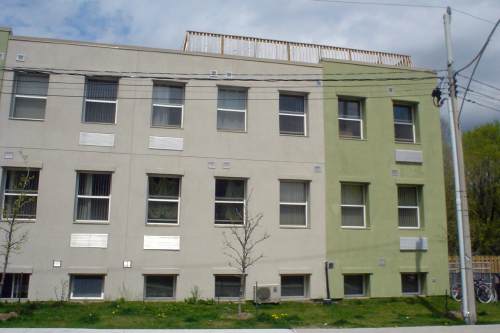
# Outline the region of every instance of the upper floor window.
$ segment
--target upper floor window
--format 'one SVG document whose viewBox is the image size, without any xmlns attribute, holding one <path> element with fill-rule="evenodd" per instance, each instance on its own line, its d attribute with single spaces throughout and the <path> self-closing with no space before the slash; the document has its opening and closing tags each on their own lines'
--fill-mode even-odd
<svg viewBox="0 0 500 333">
<path fill-rule="evenodd" d="M 308 183 L 303 181 L 280 181 L 280 226 L 307 226 L 308 202 Z"/>
<path fill-rule="evenodd" d="M 279 99 L 279 122 L 280 134 L 295 135 L 303 136 L 307 135 L 306 96 L 302 95 L 284 94 L 280 94 Z"/>
<path fill-rule="evenodd" d="M 47 75 L 35 73 L 25 73 L 15 72 L 14 88 L 11 112 L 11 117 L 17 119 L 43 120 L 45 117 L 45 113 L 48 90 L 49 76 Z"/>
<path fill-rule="evenodd" d="M 225 87 L 223 88 L 219 88 L 218 93 L 217 118 L 217 130 L 237 131 L 246 132 L 246 120 L 247 98 L 247 90 L 239 88 L 229 88 Z"/>
<path fill-rule="evenodd" d="M 147 222 L 150 223 L 173 224 L 179 224 L 180 186 L 180 177 L 155 176 L 151 175 L 148 178 L 148 213 Z"/>
<path fill-rule="evenodd" d="M 415 121 L 414 108 L 409 105 L 403 105 L 397 104 L 393 106 L 394 120 L 395 138 L 396 142 L 416 143 L 415 130 Z"/>
<path fill-rule="evenodd" d="M 114 78 L 87 78 L 85 85 L 85 100 L 83 120 L 84 122 L 93 123 L 114 124 L 116 121 L 117 97 L 118 87 L 118 79 Z"/>
<path fill-rule="evenodd" d="M 38 192 L 39 176 L 39 170 L 13 169 L 5 169 L 5 173 L 3 193 L 3 218 L 9 219 L 13 217 L 20 220 L 35 220 L 36 218 Z"/>
<path fill-rule="evenodd" d="M 398 186 L 398 223 L 400 228 L 420 228 L 420 218 L 419 187 L 415 186 Z"/>
<path fill-rule="evenodd" d="M 77 177 L 76 220 L 80 222 L 105 222 L 109 221 L 109 212 L 111 193 L 111 173 L 91 172 L 78 172 Z"/>
<path fill-rule="evenodd" d="M 244 224 L 245 205 L 246 181 L 243 179 L 216 179 L 215 198 L 215 224 L 227 224 L 225 225 L 237 224 L 241 225 Z"/>
<path fill-rule="evenodd" d="M 361 228 L 366 228 L 366 191 L 367 185 L 354 183 L 341 183 L 341 211 L 342 227 Z"/>
<path fill-rule="evenodd" d="M 338 120 L 339 118 L 339 133 L 340 137 L 346 138 L 350 138 L 363 139 L 363 119 L 361 105 L 361 101 L 357 100 L 353 100 L 339 99 L 338 105 L 339 111 Z"/>
<path fill-rule="evenodd" d="M 159 82 L 155 82 L 153 86 L 153 98 L 152 121 L 152 127 L 169 127 L 182 128 L 183 119 L 184 97 L 184 87 L 179 85 L 175 85 Z"/>
</svg>

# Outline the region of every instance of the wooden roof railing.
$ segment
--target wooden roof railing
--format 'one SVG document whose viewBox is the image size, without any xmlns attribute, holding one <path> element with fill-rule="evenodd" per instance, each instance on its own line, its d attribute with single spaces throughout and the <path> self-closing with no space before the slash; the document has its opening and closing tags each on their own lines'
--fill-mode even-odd
<svg viewBox="0 0 500 333">
<path fill-rule="evenodd" d="M 367 63 L 387 65 L 401 67 L 412 67 L 411 56 L 392 53 L 347 48 L 316 44 L 293 42 L 232 35 L 192 31 L 187 31 L 184 40 L 183 50 L 187 52 L 195 52 L 219 54 L 287 61 L 294 62 L 317 63 L 322 59 L 344 60 Z"/>
</svg>

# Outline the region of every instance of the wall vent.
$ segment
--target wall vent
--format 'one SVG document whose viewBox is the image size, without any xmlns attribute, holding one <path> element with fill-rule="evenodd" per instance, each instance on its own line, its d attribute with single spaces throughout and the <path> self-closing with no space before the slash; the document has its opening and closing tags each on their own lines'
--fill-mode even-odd
<svg viewBox="0 0 500 333">
<path fill-rule="evenodd" d="M 423 156 L 422 151 L 418 150 L 404 150 L 399 149 L 395 150 L 395 158 L 396 162 L 407 163 L 413 163 L 422 164 L 423 162 Z"/>
<path fill-rule="evenodd" d="M 216 70 L 210 70 L 209 74 L 209 78 L 214 79 L 216 79 L 218 76 L 218 71 Z"/>
<path fill-rule="evenodd" d="M 23 54 L 16 54 L 16 61 L 19 62 L 24 62 L 25 60 L 25 55 Z"/>
<path fill-rule="evenodd" d="M 180 236 L 152 236 L 144 235 L 144 250 L 180 250 Z"/>
<path fill-rule="evenodd" d="M 115 135 L 113 134 L 98 133 L 80 132 L 79 143 L 80 145 L 97 146 L 110 147 L 114 146 L 114 143 Z"/>
<path fill-rule="evenodd" d="M 150 136 L 149 139 L 149 147 L 150 149 L 173 150 L 182 151 L 183 149 L 183 138 L 167 137 L 154 136 Z"/>
<path fill-rule="evenodd" d="M 71 234 L 70 247 L 81 248 L 107 248 L 108 244 L 108 234 Z"/>
<path fill-rule="evenodd" d="M 400 237 L 400 250 L 403 251 L 427 251 L 428 249 L 428 239 L 425 237 Z"/>
</svg>

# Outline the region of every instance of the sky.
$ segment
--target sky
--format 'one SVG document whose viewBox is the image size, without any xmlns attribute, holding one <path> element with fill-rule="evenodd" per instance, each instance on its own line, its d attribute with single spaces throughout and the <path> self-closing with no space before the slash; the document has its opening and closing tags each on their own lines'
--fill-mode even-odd
<svg viewBox="0 0 500 333">
<path fill-rule="evenodd" d="M 12 27 L 14 35 L 57 38 L 177 49 L 181 49 L 185 31 L 192 30 L 251 36 L 312 43 L 318 43 L 344 47 L 393 52 L 411 55 L 416 66 L 440 70 L 446 68 L 446 53 L 444 43 L 443 18 L 444 8 L 414 8 L 394 6 L 353 5 L 311 0 L 94 0 L 0 0 L 0 26 Z M 460 68 L 476 55 L 494 24 L 455 11 L 452 15 L 452 36 L 456 68 Z M 470 99 L 498 110 L 496 111 L 468 103 L 463 106 L 462 127 L 467 130 L 486 122 L 500 120 L 500 90 L 473 83 Z M 391 2 L 438 6 L 449 6 L 493 22 L 500 18 L 500 0 L 371 0 L 371 2 Z M 493 37 L 479 65 L 474 78 L 500 88 L 500 27 Z M 468 83 L 461 77 L 458 84 L 464 86 Z M 463 71 L 466 76 L 471 71 Z M 356 0 L 363 3 L 369 0 Z"/>
</svg>

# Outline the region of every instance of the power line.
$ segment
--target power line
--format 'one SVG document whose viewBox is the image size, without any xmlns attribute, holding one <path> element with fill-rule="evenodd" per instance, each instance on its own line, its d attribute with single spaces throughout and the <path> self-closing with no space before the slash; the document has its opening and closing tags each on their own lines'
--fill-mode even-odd
<svg viewBox="0 0 500 333">
<path fill-rule="evenodd" d="M 476 71 L 482 57 L 491 39 L 498 26 L 500 23 L 500 19 L 499 19 L 489 34 L 485 42 L 481 48 L 479 52 L 470 63 L 460 69 L 456 72 L 454 73 L 458 73 L 462 71 L 467 68 L 475 61 L 475 64 L 473 68 L 472 72 L 468 81 L 467 86 L 464 92 L 464 97 L 462 100 L 459 111 L 458 116 L 458 120 L 460 120 L 460 118 L 464 104 L 467 93 L 470 87 L 471 83 Z"/>
<path fill-rule="evenodd" d="M 500 91 L 500 87 L 497 87 L 483 81 L 482 81 L 472 78 L 472 81 L 479 84 L 490 88 L 496 90 Z M 464 74 L 459 74 L 457 75 L 467 79 L 470 79 L 471 77 L 463 75 Z"/>
<path fill-rule="evenodd" d="M 209 72 L 164 72 L 132 71 L 97 70 L 95 69 L 75 69 L 51 67 L 14 67 L 0 66 L 0 70 L 11 71 L 55 71 L 62 72 L 58 74 L 64 74 L 67 72 L 73 72 L 80 73 L 78 72 L 93 73 L 110 73 L 120 75 L 125 74 L 129 75 L 134 74 L 161 75 L 199 76 L 206 76 L 210 75 L 224 79 L 225 73 L 214 74 Z M 332 73 L 274 73 L 270 72 L 262 73 L 242 73 L 230 72 L 232 76 L 292 76 L 290 77 L 299 76 L 338 76 L 355 75 L 381 75 L 404 74 L 410 74 L 415 72 L 415 69 L 407 68 L 409 69 L 386 72 L 377 71 L 375 72 L 350 72 L 346 73 L 342 72 Z M 426 71 L 430 71 L 442 72 L 446 70 L 430 69 Z"/>
<path fill-rule="evenodd" d="M 481 107 L 486 108 L 493 111 L 498 112 L 500 112 L 500 109 L 487 105 L 484 104 L 475 100 L 472 100 L 468 98 L 464 98 L 464 97 L 459 95 L 458 97 L 459 97 L 464 101 L 474 104 L 475 104 Z"/>
<path fill-rule="evenodd" d="M 481 92 L 476 91 L 469 88 L 468 91 L 471 93 L 479 95 L 496 101 L 500 101 L 500 98 L 498 98 L 485 94 Z M 460 85 L 457 85 L 457 86 L 465 89 L 466 88 Z"/>
<path fill-rule="evenodd" d="M 399 7 L 422 8 L 441 9 L 445 9 L 448 7 L 440 5 L 420 4 L 401 3 L 391 2 L 362 1 L 335 0 L 311 0 L 318 2 L 324 2 L 336 4 L 353 5 L 361 5 L 378 6 Z M 491 24 L 495 24 L 495 22 L 490 20 L 453 7 L 452 8 L 453 10 L 459 13 Z"/>
<path fill-rule="evenodd" d="M 428 94 L 414 94 L 392 95 L 384 95 L 370 96 L 366 96 L 366 98 L 382 98 L 405 97 L 409 97 L 430 96 L 430 90 Z M 244 99 L 224 99 L 227 100 L 232 100 L 259 101 L 279 101 L 279 98 L 246 98 Z M 52 94 L 47 94 L 42 97 L 53 97 L 76 98 L 87 98 L 83 95 L 74 95 Z M 152 100 L 152 96 L 146 97 L 125 97 L 119 96 L 116 100 Z M 184 101 L 217 101 L 219 98 L 185 98 Z M 318 97 L 308 98 L 308 100 L 336 100 L 339 98 L 336 96 L 334 97 Z M 16 95 L 12 92 L 0 92 L 0 94 L 5 95 Z"/>
</svg>

